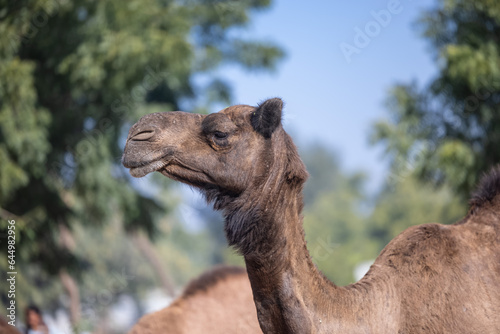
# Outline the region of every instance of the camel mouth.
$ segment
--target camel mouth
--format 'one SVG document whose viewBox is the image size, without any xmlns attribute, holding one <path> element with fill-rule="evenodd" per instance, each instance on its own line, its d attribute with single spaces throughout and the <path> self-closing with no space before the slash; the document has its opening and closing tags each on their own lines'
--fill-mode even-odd
<svg viewBox="0 0 500 334">
<path fill-rule="evenodd" d="M 145 176 L 150 173 L 158 171 L 164 168 L 167 164 L 166 162 L 159 160 L 158 160 L 143 166 L 135 167 L 126 167 L 130 169 L 129 170 L 130 175 L 136 178 L 140 178 Z"/>
<path fill-rule="evenodd" d="M 145 152 L 139 148 L 134 146 L 130 147 L 127 146 L 122 157 L 122 165 L 129 170 L 130 175 L 136 178 L 141 178 L 152 172 L 159 171 L 170 163 L 174 155 L 173 149 L 170 147 L 165 148 L 160 152 L 156 152 L 152 154 L 149 152 Z"/>
<path fill-rule="evenodd" d="M 122 159 L 122 163 L 124 167 L 129 169 L 130 175 L 136 178 L 140 178 L 145 176 L 150 173 L 163 169 L 169 162 L 168 156 L 170 156 L 170 153 L 167 153 L 155 159 L 147 161 L 131 159 L 125 154 Z"/>
</svg>

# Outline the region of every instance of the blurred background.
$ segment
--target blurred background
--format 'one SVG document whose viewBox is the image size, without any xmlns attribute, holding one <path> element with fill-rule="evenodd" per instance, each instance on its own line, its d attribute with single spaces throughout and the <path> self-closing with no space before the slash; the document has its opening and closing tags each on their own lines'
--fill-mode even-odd
<svg viewBox="0 0 500 334">
<path fill-rule="evenodd" d="M 7 221 L 16 220 L 16 289 L 17 325 L 25 324 L 23 310 L 30 304 L 38 305 L 53 333 L 125 333 L 142 315 L 168 305 L 189 280 L 217 264 L 243 264 L 242 259 L 226 246 L 221 216 L 211 210 L 195 191 L 154 174 L 140 180 L 132 179 L 119 161 L 129 127 L 141 116 L 150 112 L 180 110 L 209 114 L 235 103 L 255 105 L 266 98 L 278 96 L 285 100 L 284 128 L 293 136 L 311 175 L 305 189 L 305 227 L 308 246 L 316 265 L 339 286 L 357 281 L 387 242 L 410 225 L 430 222 L 453 223 L 467 212 L 467 199 L 479 177 L 500 160 L 500 2 L 493 0 L 380 0 L 365 2 L 258 0 L 103 0 L 2 0 L 0 8 L 0 228 L 1 316 L 5 316 L 8 303 Z"/>
</svg>

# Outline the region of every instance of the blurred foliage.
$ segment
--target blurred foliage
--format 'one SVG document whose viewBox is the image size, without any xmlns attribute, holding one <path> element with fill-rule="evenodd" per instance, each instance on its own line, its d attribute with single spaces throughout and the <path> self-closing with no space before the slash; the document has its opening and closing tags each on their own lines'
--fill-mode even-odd
<svg viewBox="0 0 500 334">
<path fill-rule="evenodd" d="M 144 313 L 144 299 L 156 286 L 161 289 L 162 285 L 153 265 L 147 261 L 124 230 L 120 219 L 111 222 L 104 228 L 91 228 L 79 227 L 74 231 L 78 244 L 78 253 L 92 264 L 92 268 L 84 273 L 81 285 L 82 307 L 82 318 L 81 329 L 95 330 L 98 323 L 106 320 L 111 307 L 119 302 L 119 298 L 124 295 L 133 297 L 140 315 Z M 211 265 L 209 239 L 205 233 L 188 233 L 174 217 L 167 217 L 155 223 L 162 234 L 158 236 L 156 246 L 151 245 L 157 253 L 169 277 L 175 287 L 181 287 Z M 175 296 L 179 294 L 181 289 L 176 288 Z M 168 296 L 168 291 L 163 291 L 169 298 L 174 296 Z"/>
<path fill-rule="evenodd" d="M 245 265 L 243 257 L 240 256 L 235 249 L 226 246 L 227 244 L 224 226 L 225 223 L 221 211 L 215 211 L 203 201 L 200 205 L 196 205 L 195 209 L 198 216 L 202 219 L 203 229 L 205 230 L 206 236 L 210 246 L 209 251 L 211 258 L 210 263 L 217 264 L 237 265 L 244 267 Z"/>
<path fill-rule="evenodd" d="M 413 177 L 399 180 L 393 187 L 387 187 L 377 195 L 375 202 L 374 209 L 369 218 L 368 225 L 369 238 L 376 241 L 379 245 L 378 253 L 381 249 L 384 246 L 401 232 L 410 226 L 427 223 L 439 223 L 448 224 L 453 223 L 461 219 L 466 213 L 468 206 L 462 201 L 451 191 L 449 187 L 443 186 L 438 189 L 436 189 L 429 185 L 424 185 Z"/>
<path fill-rule="evenodd" d="M 54 279 L 63 268 L 83 282 L 89 282 L 88 272 L 103 273 L 105 269 L 123 262 L 123 257 L 117 258 L 111 253 L 129 254 L 111 246 L 112 236 L 95 235 L 87 240 L 102 240 L 102 248 L 95 244 L 86 252 L 70 247 L 61 240 L 61 230 L 66 229 L 73 234 L 82 226 L 91 229 L 103 228 L 114 219 L 121 219 L 123 228 L 128 232 L 143 230 L 151 237 L 158 235 L 158 220 L 175 207 L 158 199 L 156 189 L 149 181 L 133 182 L 119 162 L 123 143 L 131 123 L 148 112 L 179 109 L 181 102 L 194 110 L 207 111 L 213 103 L 230 103 L 230 86 L 215 75 L 217 68 L 224 63 L 234 63 L 248 70 L 273 70 L 283 54 L 280 48 L 267 41 L 241 39 L 236 32 L 249 24 L 252 14 L 269 6 L 270 0 L 229 1 L 187 0 L 135 0 L 126 2 L 115 0 L 96 1 L 82 0 L 21 0 L 1 2 L 0 15 L 0 219 L 16 219 L 17 244 L 16 257 L 19 268 L 37 268 L 39 278 Z M 35 296 L 34 290 L 42 287 L 31 282 L 30 296 Z M 204 84 L 198 84 L 196 76 L 205 76 Z M 2 304 L 6 301 L 5 292 L 1 289 Z M 6 247 L 1 246 L 0 254 L 5 254 Z M 2 222 L 0 233 L 6 232 Z"/>
<path fill-rule="evenodd" d="M 348 174 L 342 170 L 336 155 L 324 147 L 316 144 L 305 150 L 302 155 L 310 175 L 304 191 L 305 197 L 304 224 L 308 248 L 314 261 L 322 272 L 337 284 L 345 285 L 354 281 L 353 273 L 356 266 L 362 261 L 372 259 L 376 248 L 373 243 L 368 242 L 366 230 L 366 215 L 362 210 L 362 206 L 367 202 L 367 198 L 363 194 L 363 186 L 364 176 L 359 173 Z"/>
<path fill-rule="evenodd" d="M 481 175 L 500 161 L 500 2 L 489 0 L 439 0 L 436 6 L 424 13 L 417 26 L 423 31 L 423 36 L 430 42 L 439 71 L 439 75 L 427 86 L 420 89 L 416 83 L 400 84 L 393 88 L 387 104 L 392 118 L 377 123 L 371 139 L 375 143 L 381 143 L 386 147 L 386 151 L 392 162 L 393 173 L 397 175 L 412 173 L 425 180 L 437 185 L 446 183 L 463 198 L 467 198 Z"/>
</svg>

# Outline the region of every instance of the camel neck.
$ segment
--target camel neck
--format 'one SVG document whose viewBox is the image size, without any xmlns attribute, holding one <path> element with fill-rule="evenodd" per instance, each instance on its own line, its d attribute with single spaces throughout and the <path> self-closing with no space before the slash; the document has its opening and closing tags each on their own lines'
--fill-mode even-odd
<svg viewBox="0 0 500 334">
<path fill-rule="evenodd" d="M 230 204 L 218 206 L 224 208 L 226 220 L 225 230 L 229 244 L 233 246 L 244 256 L 260 323 L 265 333 L 314 333 L 313 328 L 319 328 L 324 314 L 330 309 L 331 298 L 338 289 L 320 273 L 313 263 L 306 246 L 301 213 L 303 207 L 302 192 L 303 185 L 307 177 L 307 173 L 294 145 L 288 135 L 284 132 L 272 135 L 276 138 L 256 168 L 252 184 Z"/>
<path fill-rule="evenodd" d="M 239 226 L 245 226 L 244 233 L 240 234 L 234 242 L 235 247 L 244 255 L 260 322 L 266 333 L 310 333 L 311 328 L 317 327 L 321 322 L 321 310 L 315 310 L 318 300 L 325 300 L 321 305 L 327 305 L 329 301 L 324 298 L 337 288 L 319 273 L 312 261 L 306 246 L 301 214 L 302 206 L 301 188 L 285 181 L 277 183 L 276 192 L 261 192 L 258 201 L 254 201 L 251 206 L 247 206 L 248 213 L 243 215 L 244 219 L 238 219 Z"/>
</svg>

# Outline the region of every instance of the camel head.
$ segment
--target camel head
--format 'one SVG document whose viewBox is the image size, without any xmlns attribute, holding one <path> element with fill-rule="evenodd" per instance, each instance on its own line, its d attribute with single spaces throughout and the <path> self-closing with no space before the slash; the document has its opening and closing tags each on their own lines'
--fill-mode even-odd
<svg viewBox="0 0 500 334">
<path fill-rule="evenodd" d="M 157 171 L 170 178 L 196 187 L 209 196 L 211 200 L 226 196 L 236 197 L 250 187 L 257 180 L 266 180 L 272 171 L 272 167 L 278 158 L 277 149 L 286 143 L 293 145 L 281 124 L 283 101 L 277 97 L 266 101 L 256 107 L 245 105 L 232 106 L 213 114 L 205 115 L 182 112 L 162 112 L 150 114 L 143 117 L 130 129 L 122 160 L 124 166 L 130 169 L 130 174 L 135 177 L 143 177 L 149 173 Z M 305 170 L 301 173 L 304 179 Z M 292 151 L 296 152 L 295 146 Z"/>
</svg>

